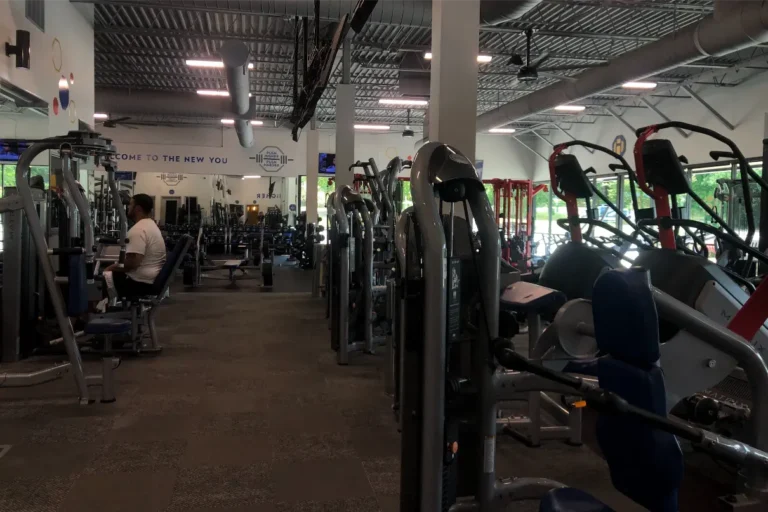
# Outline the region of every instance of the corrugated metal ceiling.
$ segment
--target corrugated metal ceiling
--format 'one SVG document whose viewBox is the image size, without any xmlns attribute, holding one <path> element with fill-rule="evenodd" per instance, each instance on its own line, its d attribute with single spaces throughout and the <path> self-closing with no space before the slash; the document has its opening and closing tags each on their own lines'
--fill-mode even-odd
<svg viewBox="0 0 768 512">
<path fill-rule="evenodd" d="M 281 123 L 290 112 L 294 23 L 292 17 L 278 14 L 307 2 L 292 0 L 282 4 L 278 2 L 219 0 L 71 0 L 95 3 L 96 86 L 186 92 L 198 89 L 222 89 L 226 87 L 223 71 L 186 67 L 184 60 L 190 58 L 218 58 L 217 51 L 224 41 L 235 39 L 245 41 L 251 49 L 255 66 L 251 86 L 259 117 Z M 546 50 L 552 55 L 546 66 L 596 63 L 611 59 L 699 20 L 713 11 L 713 0 L 545 0 L 521 19 L 481 30 L 480 37 L 481 53 L 494 55 L 493 62 L 479 67 L 478 114 L 559 80 L 542 76 L 534 83 L 520 83 L 515 76 L 515 68 L 507 66 L 508 55 L 525 50 L 525 28 L 533 26 L 537 31 L 533 46 L 534 56 Z M 429 48 L 431 30 L 412 15 L 404 23 L 381 16 L 377 23 L 370 23 L 354 38 L 352 76 L 358 86 L 357 121 L 405 124 L 406 110 L 379 107 L 378 98 L 397 96 L 398 66 L 406 52 L 423 52 Z M 739 54 L 706 60 L 697 65 L 679 68 L 654 78 L 661 83 L 674 83 L 690 79 L 702 72 L 727 67 L 753 55 Z M 320 122 L 333 122 L 335 89 L 341 73 L 337 70 L 317 110 Z M 323 26 L 329 25 L 334 15 L 350 9 L 355 2 L 323 0 Z M 612 95 L 602 95 L 592 98 L 595 104 L 621 101 L 627 95 L 618 91 Z M 414 110 L 411 117 L 414 125 L 421 124 L 422 111 Z M 542 121 L 534 118 L 518 124 L 522 126 Z M 563 76 L 579 74 L 577 70 L 560 72 Z"/>
</svg>

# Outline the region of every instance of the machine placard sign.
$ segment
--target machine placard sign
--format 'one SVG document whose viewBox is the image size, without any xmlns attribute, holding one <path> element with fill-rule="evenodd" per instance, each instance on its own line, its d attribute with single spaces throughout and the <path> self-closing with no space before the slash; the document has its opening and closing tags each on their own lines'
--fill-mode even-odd
<svg viewBox="0 0 768 512">
<path fill-rule="evenodd" d="M 622 135 L 617 135 L 614 139 L 612 145 L 612 150 L 616 153 L 623 157 L 626 151 L 627 147 L 627 143 L 626 138 Z"/>
</svg>

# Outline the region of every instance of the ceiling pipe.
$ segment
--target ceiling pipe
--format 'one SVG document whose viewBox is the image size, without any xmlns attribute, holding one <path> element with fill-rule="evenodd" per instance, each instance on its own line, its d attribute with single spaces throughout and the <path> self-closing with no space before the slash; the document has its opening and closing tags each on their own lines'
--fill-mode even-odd
<svg viewBox="0 0 768 512">
<path fill-rule="evenodd" d="M 478 116 L 477 130 L 482 131 L 501 126 L 523 118 L 549 110 L 559 105 L 574 102 L 607 91 L 627 82 L 658 74 L 705 57 L 724 55 L 768 41 L 768 2 L 733 2 L 729 0 L 717 0 L 715 4 L 717 15 L 709 15 L 698 22 L 610 61 L 607 66 L 585 71 L 576 76 L 574 81 L 563 81 L 539 90 Z M 720 5 L 728 4 L 728 8 L 720 9 Z"/>
<path fill-rule="evenodd" d="M 480 6 L 480 25 L 487 27 L 497 26 L 503 23 L 516 20 L 523 16 L 540 4 L 542 0 L 482 0 Z"/>
<path fill-rule="evenodd" d="M 232 111 L 235 115 L 235 129 L 241 146 L 247 148 L 252 147 L 254 140 L 253 132 L 249 119 L 242 119 L 250 113 L 250 103 L 249 96 L 250 90 L 248 64 L 250 51 L 245 43 L 240 41 L 228 41 L 220 48 L 219 52 L 224 63 Z"/>
</svg>

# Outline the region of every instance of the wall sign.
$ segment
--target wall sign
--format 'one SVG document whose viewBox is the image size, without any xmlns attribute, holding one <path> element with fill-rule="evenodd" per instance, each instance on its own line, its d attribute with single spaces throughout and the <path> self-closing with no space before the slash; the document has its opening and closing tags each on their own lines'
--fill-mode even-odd
<svg viewBox="0 0 768 512">
<path fill-rule="evenodd" d="M 175 194 L 175 190 L 174 189 L 170 189 L 169 192 L 170 195 L 174 195 Z"/>
<path fill-rule="evenodd" d="M 168 186 L 177 186 L 184 178 L 183 174 L 177 173 L 162 173 L 158 177 Z"/>
<path fill-rule="evenodd" d="M 296 211 L 296 204 L 290 204 L 289 207 L 289 211 L 294 212 Z"/>
<path fill-rule="evenodd" d="M 255 157 L 251 157 L 267 172 L 278 172 L 284 166 L 293 159 L 289 158 L 279 147 L 273 146 L 265 146 Z"/>
<path fill-rule="evenodd" d="M 612 144 L 612 148 L 613 152 L 618 154 L 623 157 L 626 151 L 627 145 L 626 138 L 622 135 L 617 135 L 614 139 Z"/>
</svg>

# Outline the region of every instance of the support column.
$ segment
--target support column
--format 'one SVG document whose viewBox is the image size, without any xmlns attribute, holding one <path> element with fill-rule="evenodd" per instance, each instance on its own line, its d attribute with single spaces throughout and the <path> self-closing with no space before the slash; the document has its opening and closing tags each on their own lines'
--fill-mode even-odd
<svg viewBox="0 0 768 512">
<path fill-rule="evenodd" d="M 451 144 L 463 152 L 470 161 L 475 162 L 476 142 L 477 93 L 478 69 L 480 0 L 432 0 L 432 53 L 429 122 L 429 141 Z"/>
<path fill-rule="evenodd" d="M 353 185 L 353 173 L 348 169 L 354 162 L 354 142 L 355 134 L 354 130 L 355 116 L 355 87 L 351 82 L 351 44 L 349 36 L 343 42 L 342 69 L 342 83 L 337 85 L 336 92 L 336 190 L 345 185 Z"/>
<path fill-rule="evenodd" d="M 306 165 L 306 204 L 307 222 L 317 224 L 318 198 L 318 177 L 319 155 L 319 132 L 315 126 L 315 121 L 313 118 L 310 123 L 310 129 L 303 132 L 307 134 Z"/>
</svg>

